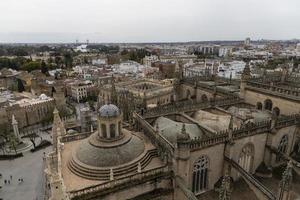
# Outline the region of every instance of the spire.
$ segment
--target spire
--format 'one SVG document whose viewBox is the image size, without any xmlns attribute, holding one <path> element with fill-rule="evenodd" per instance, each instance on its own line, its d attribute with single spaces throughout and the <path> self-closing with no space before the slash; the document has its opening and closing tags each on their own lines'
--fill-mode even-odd
<svg viewBox="0 0 300 200">
<path fill-rule="evenodd" d="M 231 130 L 233 130 L 233 114 L 231 114 L 230 121 L 229 120 L 229 125 L 228 129 Z"/>
<path fill-rule="evenodd" d="M 280 187 L 282 190 L 289 191 L 290 187 L 292 183 L 292 161 L 289 161 L 286 168 L 284 172 L 283 171 L 282 180 L 280 182 Z"/>
<path fill-rule="evenodd" d="M 242 80 L 248 80 L 251 76 L 250 66 L 248 61 L 247 61 L 242 74 Z"/>
<path fill-rule="evenodd" d="M 177 136 L 177 141 L 189 141 L 190 139 L 190 135 L 186 132 L 185 123 L 182 124 L 181 134 L 180 132 Z"/>
<path fill-rule="evenodd" d="M 12 115 L 12 125 L 17 124 L 18 124 L 17 120 L 15 119 L 15 115 Z"/>
<path fill-rule="evenodd" d="M 184 134 L 185 136 L 186 132 L 185 123 L 183 123 L 181 131 L 181 134 Z"/>
<path fill-rule="evenodd" d="M 17 120 L 16 120 L 14 115 L 12 115 L 12 125 L 14 134 L 18 141 L 21 141 L 21 138 L 19 132 L 18 124 Z"/>
<path fill-rule="evenodd" d="M 110 170 L 110 179 L 111 181 L 114 180 L 114 175 L 112 167 Z"/>
<path fill-rule="evenodd" d="M 183 65 L 181 59 L 179 62 L 178 59 L 176 59 L 176 65 L 178 65 L 178 77 L 177 78 L 179 81 L 183 79 L 184 70 L 183 69 Z"/>
<path fill-rule="evenodd" d="M 111 103 L 115 105 L 117 105 L 118 101 L 118 98 L 115 86 L 114 76 L 112 74 L 112 80 L 111 84 L 112 82 L 111 91 Z"/>
<path fill-rule="evenodd" d="M 228 171 L 226 171 L 222 181 L 221 187 L 219 193 L 219 200 L 230 200 L 231 198 L 231 190 L 230 186 L 231 180 L 230 176 L 228 175 Z"/>
<path fill-rule="evenodd" d="M 137 171 L 139 173 L 141 173 L 142 169 L 141 162 L 138 162 Z"/>
</svg>

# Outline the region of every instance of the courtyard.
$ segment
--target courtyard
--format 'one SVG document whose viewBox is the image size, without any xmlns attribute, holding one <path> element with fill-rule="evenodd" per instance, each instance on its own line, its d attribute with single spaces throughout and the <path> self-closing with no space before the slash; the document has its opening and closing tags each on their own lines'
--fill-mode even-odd
<svg viewBox="0 0 300 200">
<path fill-rule="evenodd" d="M 44 169 L 44 159 L 43 161 L 44 153 L 46 154 L 52 150 L 52 146 L 48 147 L 40 150 L 33 153 L 29 151 L 24 153 L 23 152 L 24 156 L 16 159 L 10 160 L 0 160 L 0 173 L 3 175 L 0 178 L 0 186 L 2 187 L 0 190 L 0 199 L 7 200 L 43 200 L 44 198 L 45 176 L 43 171 Z M 23 182 L 20 182 L 19 179 L 23 179 Z M 46 135 L 48 134 L 43 135 L 45 137 L 50 137 Z M 5 179 L 7 183 L 5 185 Z"/>
</svg>

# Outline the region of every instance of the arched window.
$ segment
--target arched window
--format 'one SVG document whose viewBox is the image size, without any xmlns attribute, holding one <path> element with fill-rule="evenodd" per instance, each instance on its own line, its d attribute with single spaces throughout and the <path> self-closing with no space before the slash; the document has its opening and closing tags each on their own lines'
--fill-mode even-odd
<svg viewBox="0 0 300 200">
<path fill-rule="evenodd" d="M 192 191 L 196 194 L 198 194 L 206 190 L 208 186 L 208 172 L 209 162 L 207 157 L 205 156 L 201 156 L 195 163 L 194 165 L 192 183 Z"/>
<path fill-rule="evenodd" d="M 202 102 L 207 102 L 208 100 L 208 98 L 206 94 L 203 94 L 201 97 Z"/>
<path fill-rule="evenodd" d="M 276 160 L 277 162 L 281 161 L 282 157 L 280 153 L 285 154 L 287 152 L 288 142 L 288 136 L 286 135 L 284 135 L 281 140 L 278 146 L 278 152 L 281 152 L 276 156 Z"/>
<path fill-rule="evenodd" d="M 244 146 L 240 154 L 240 156 L 238 162 L 241 167 L 246 171 L 249 173 L 252 173 L 252 169 L 254 153 L 254 148 L 253 144 L 248 144 Z"/>
<path fill-rule="evenodd" d="M 102 137 L 107 138 L 106 124 L 105 126 L 105 124 L 101 124 L 101 129 Z"/>
<path fill-rule="evenodd" d="M 270 99 L 266 99 L 264 103 L 265 109 L 271 111 L 272 111 L 273 104 L 271 100 Z"/>
<path fill-rule="evenodd" d="M 262 110 L 262 106 L 263 107 L 261 102 L 257 102 L 257 108 L 258 110 Z"/>
<path fill-rule="evenodd" d="M 281 115 L 280 114 L 280 109 L 278 107 L 274 107 L 276 108 L 273 108 L 273 114 L 277 116 Z"/>
<path fill-rule="evenodd" d="M 115 138 L 116 136 L 116 125 L 114 124 L 110 124 L 110 136 L 111 138 Z"/>
</svg>

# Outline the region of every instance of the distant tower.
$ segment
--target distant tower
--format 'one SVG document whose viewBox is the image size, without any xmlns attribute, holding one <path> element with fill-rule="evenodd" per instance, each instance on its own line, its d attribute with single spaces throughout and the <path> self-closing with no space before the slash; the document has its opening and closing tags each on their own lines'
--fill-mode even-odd
<svg viewBox="0 0 300 200">
<path fill-rule="evenodd" d="M 251 41 L 249 37 L 247 37 L 244 42 L 245 47 L 246 46 L 250 46 L 250 43 Z"/>
<path fill-rule="evenodd" d="M 57 108 L 61 111 L 65 110 L 66 104 L 66 100 L 65 96 L 64 87 L 60 85 L 57 85 L 53 87 L 52 91 L 52 95 L 55 100 L 55 104 Z"/>
<path fill-rule="evenodd" d="M 16 120 L 14 115 L 12 115 L 12 125 L 14 134 L 18 141 L 21 141 L 21 138 L 19 133 L 18 122 Z"/>
<path fill-rule="evenodd" d="M 89 39 L 86 40 L 86 45 L 90 44 L 89 43 Z"/>
<path fill-rule="evenodd" d="M 88 105 L 85 107 L 80 109 L 80 116 L 81 128 L 81 132 L 87 132 L 92 130 L 90 130 L 91 128 L 91 123 L 92 119 L 91 118 L 91 111 Z"/>
<path fill-rule="evenodd" d="M 288 74 L 288 67 L 284 65 L 282 68 L 281 77 L 281 82 L 283 83 L 287 80 Z"/>
<path fill-rule="evenodd" d="M 111 90 L 111 96 L 110 103 L 115 104 L 113 105 L 118 105 L 118 98 L 117 91 L 116 91 L 114 78 L 112 75 L 112 80 L 111 85 L 112 83 Z"/>
<path fill-rule="evenodd" d="M 241 79 L 240 88 L 240 98 L 244 98 L 245 94 L 245 88 L 247 84 L 247 82 L 251 77 L 251 73 L 250 69 L 249 62 L 247 62 L 243 71 Z"/>
</svg>

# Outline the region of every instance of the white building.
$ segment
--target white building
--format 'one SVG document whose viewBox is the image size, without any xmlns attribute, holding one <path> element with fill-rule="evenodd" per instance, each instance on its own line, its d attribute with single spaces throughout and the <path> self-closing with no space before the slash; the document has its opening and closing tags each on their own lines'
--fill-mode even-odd
<svg viewBox="0 0 300 200">
<path fill-rule="evenodd" d="M 113 68 L 114 72 L 122 74 L 136 74 L 136 75 L 144 72 L 145 68 L 147 68 L 147 67 L 138 63 L 134 61 L 127 61 L 119 64 L 113 65 Z"/>
<path fill-rule="evenodd" d="M 94 84 L 90 81 L 82 81 L 84 82 L 77 83 L 72 85 L 71 88 L 71 94 L 73 99 L 79 103 L 82 100 L 88 97 L 88 93 L 94 88 Z"/>
<path fill-rule="evenodd" d="M 299 54 L 300 52 L 300 44 L 299 42 L 296 46 L 296 50 Z"/>
<path fill-rule="evenodd" d="M 154 61 L 155 62 L 159 60 L 158 56 L 154 55 L 150 55 L 152 56 L 145 56 L 145 58 L 143 60 L 143 64 L 148 67 L 151 67 L 151 65 Z"/>
</svg>

